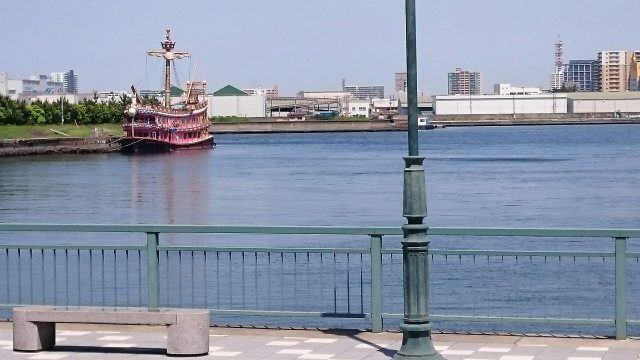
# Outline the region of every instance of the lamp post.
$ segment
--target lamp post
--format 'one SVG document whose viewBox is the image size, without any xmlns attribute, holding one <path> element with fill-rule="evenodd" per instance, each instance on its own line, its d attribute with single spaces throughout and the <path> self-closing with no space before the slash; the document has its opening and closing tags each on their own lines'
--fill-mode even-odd
<svg viewBox="0 0 640 360">
<path fill-rule="evenodd" d="M 405 162 L 403 196 L 403 215 L 407 220 L 407 224 L 403 225 L 404 238 L 402 242 L 403 256 L 403 276 L 404 310 L 403 323 L 399 326 L 403 333 L 402 345 L 393 359 L 444 359 L 435 349 L 431 340 L 431 325 L 428 310 L 428 249 L 427 232 L 428 226 L 422 222 L 427 215 L 426 200 L 425 173 L 422 165 L 424 158 L 419 156 L 418 147 L 418 117 L 417 84 L 416 22 L 415 0 L 405 0 L 406 14 L 406 37 L 408 124 L 408 156 L 404 158 Z"/>
</svg>

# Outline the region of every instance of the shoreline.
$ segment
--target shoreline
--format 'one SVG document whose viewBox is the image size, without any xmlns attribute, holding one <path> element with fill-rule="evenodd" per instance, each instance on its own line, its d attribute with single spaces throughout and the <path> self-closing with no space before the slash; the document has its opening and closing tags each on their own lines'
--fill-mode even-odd
<svg viewBox="0 0 640 360">
<path fill-rule="evenodd" d="M 232 123 L 212 123 L 210 129 L 213 134 L 257 134 L 280 133 L 310 133 L 333 132 L 376 132 L 407 131 L 407 120 L 401 120 L 339 121 L 283 121 Z M 91 154 L 120 152 L 120 148 L 117 137 L 111 137 L 71 138 L 67 137 L 19 139 L 0 139 L 0 157 L 8 157 L 36 155 Z M 436 118 L 429 123 L 437 128 L 455 127 L 516 126 L 582 125 L 636 124 L 640 124 L 640 118 L 603 118 L 581 119 L 526 119 L 496 120 L 440 120 Z"/>
<path fill-rule="evenodd" d="M 91 154 L 116 152 L 120 150 L 120 146 L 117 143 L 117 138 L 110 137 L 102 138 L 66 138 L 43 138 L 21 139 L 0 139 L 0 157 L 8 157 L 34 155 L 78 154 Z"/>
</svg>

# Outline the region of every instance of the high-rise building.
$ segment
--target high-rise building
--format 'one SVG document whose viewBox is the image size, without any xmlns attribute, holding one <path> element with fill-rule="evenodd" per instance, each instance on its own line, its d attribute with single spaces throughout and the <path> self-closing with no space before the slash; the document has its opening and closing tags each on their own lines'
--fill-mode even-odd
<svg viewBox="0 0 640 360">
<path fill-rule="evenodd" d="M 64 82 L 64 72 L 55 72 L 50 74 L 50 81 L 62 83 Z"/>
<path fill-rule="evenodd" d="M 352 97 L 358 99 L 384 99 L 384 86 L 378 85 L 374 85 L 372 86 L 345 86 L 343 91 L 349 92 Z"/>
<path fill-rule="evenodd" d="M 640 91 L 640 49 L 632 53 L 630 57 L 629 74 L 629 91 Z"/>
<path fill-rule="evenodd" d="M 407 90 L 407 85 L 408 77 L 407 72 L 396 72 L 395 75 L 395 91 L 396 93 L 401 92 L 406 92 Z"/>
<path fill-rule="evenodd" d="M 598 61 L 600 68 L 600 75 L 599 90 L 603 92 L 623 92 L 627 90 L 629 85 L 628 78 L 628 65 L 627 51 L 622 50 L 618 51 L 604 51 L 598 53 Z"/>
<path fill-rule="evenodd" d="M 448 73 L 448 95 L 477 95 L 481 94 L 481 74 L 478 72 L 472 72 L 456 68 L 454 72 Z"/>
<path fill-rule="evenodd" d="M 566 87 L 571 88 L 575 87 L 575 91 L 598 91 L 598 86 L 600 79 L 600 67 L 598 61 L 594 60 L 570 60 L 569 63 L 564 65 L 564 78 L 563 83 Z"/>
<path fill-rule="evenodd" d="M 77 94 L 78 92 L 78 78 L 77 74 L 74 73 L 74 70 L 69 70 L 68 72 L 64 73 L 63 78 L 64 90 L 66 93 L 73 94 Z"/>
</svg>

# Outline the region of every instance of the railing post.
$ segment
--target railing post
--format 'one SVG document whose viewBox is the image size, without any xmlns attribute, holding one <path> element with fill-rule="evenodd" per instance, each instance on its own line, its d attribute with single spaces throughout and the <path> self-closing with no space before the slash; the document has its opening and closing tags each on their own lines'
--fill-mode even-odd
<svg viewBox="0 0 640 360">
<path fill-rule="evenodd" d="M 147 233 L 147 262 L 148 284 L 148 309 L 158 309 L 159 305 L 159 261 L 158 257 L 159 233 Z"/>
<path fill-rule="evenodd" d="M 372 332 L 379 333 L 383 331 L 383 320 L 382 316 L 383 306 L 383 298 L 382 293 L 383 289 L 382 278 L 382 235 L 371 235 L 370 238 L 371 280 L 371 320 Z"/>
<path fill-rule="evenodd" d="M 627 238 L 623 237 L 616 237 L 615 240 L 615 314 L 616 336 L 616 340 L 623 340 L 627 338 L 626 298 L 627 287 L 626 264 L 626 246 Z"/>
</svg>

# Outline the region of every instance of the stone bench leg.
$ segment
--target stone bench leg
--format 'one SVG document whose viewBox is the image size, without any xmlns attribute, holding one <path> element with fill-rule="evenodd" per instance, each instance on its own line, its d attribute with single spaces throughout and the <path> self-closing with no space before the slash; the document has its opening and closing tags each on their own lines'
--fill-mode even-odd
<svg viewBox="0 0 640 360">
<path fill-rule="evenodd" d="M 17 351 L 30 351 L 51 350 L 55 345 L 55 323 L 35 322 L 26 321 L 26 312 L 15 309 L 13 313 L 13 349 Z"/>
<path fill-rule="evenodd" d="M 206 355 L 209 351 L 209 318 L 208 314 L 177 314 L 177 323 L 168 326 L 167 345 L 167 355 Z"/>
</svg>

